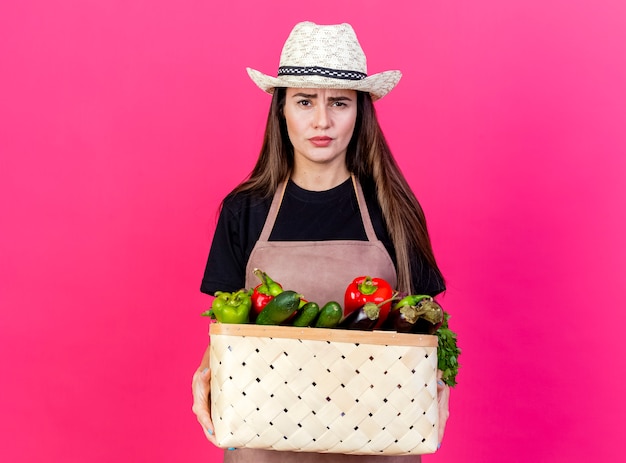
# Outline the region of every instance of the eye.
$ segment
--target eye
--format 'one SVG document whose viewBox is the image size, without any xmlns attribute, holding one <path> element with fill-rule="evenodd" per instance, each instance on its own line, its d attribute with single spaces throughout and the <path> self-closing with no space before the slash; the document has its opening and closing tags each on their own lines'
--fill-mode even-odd
<svg viewBox="0 0 626 463">
<path fill-rule="evenodd" d="M 335 101 L 330 105 L 333 107 L 344 107 L 349 106 L 343 101 Z"/>
<path fill-rule="evenodd" d="M 299 100 L 297 103 L 298 105 L 308 107 L 306 106 L 311 106 L 311 101 L 306 99 L 302 99 L 304 100 Z"/>
</svg>

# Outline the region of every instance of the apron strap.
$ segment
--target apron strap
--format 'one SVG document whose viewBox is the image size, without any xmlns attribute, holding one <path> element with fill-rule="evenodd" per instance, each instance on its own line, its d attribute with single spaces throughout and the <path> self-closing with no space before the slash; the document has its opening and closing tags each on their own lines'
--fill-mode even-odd
<svg viewBox="0 0 626 463">
<path fill-rule="evenodd" d="M 288 179 L 279 184 L 275 193 L 263 228 L 258 241 L 269 241 L 269 237 L 274 226 L 277 216 L 286 188 Z"/>
<path fill-rule="evenodd" d="M 370 215 L 367 206 L 360 182 L 358 182 L 353 174 L 351 174 L 352 181 L 356 192 L 357 200 L 358 205 L 361 213 L 362 220 L 368 240 L 369 241 L 377 241 L 378 239 L 376 235 L 372 224 Z"/>
<path fill-rule="evenodd" d="M 279 184 L 272 201 L 269 212 L 259 238 L 259 241 L 269 241 L 270 234 L 273 229 L 285 192 L 288 180 Z M 378 239 L 375 233 L 362 189 L 362 187 L 353 174 L 351 174 L 352 183 L 357 197 L 357 202 L 368 241 L 377 241 Z"/>
</svg>

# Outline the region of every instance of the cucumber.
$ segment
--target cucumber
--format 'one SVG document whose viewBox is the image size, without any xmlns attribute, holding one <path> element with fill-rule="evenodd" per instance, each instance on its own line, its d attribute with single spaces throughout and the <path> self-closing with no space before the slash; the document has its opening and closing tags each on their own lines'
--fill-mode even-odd
<svg viewBox="0 0 626 463">
<path fill-rule="evenodd" d="M 298 310 L 300 302 L 301 295 L 294 291 L 288 290 L 277 295 L 267 303 L 256 319 L 256 324 L 265 325 L 278 325 L 286 320 Z"/>
<path fill-rule="evenodd" d="M 293 321 L 293 326 L 299 327 L 303 327 L 312 326 L 314 322 L 320 311 L 320 308 L 318 304 L 314 302 L 307 302 L 299 311 L 299 312 Z"/>
<path fill-rule="evenodd" d="M 323 306 L 317 319 L 315 323 L 315 327 L 322 328 L 333 328 L 337 326 L 343 316 L 343 310 L 340 304 L 334 301 L 330 301 Z"/>
</svg>

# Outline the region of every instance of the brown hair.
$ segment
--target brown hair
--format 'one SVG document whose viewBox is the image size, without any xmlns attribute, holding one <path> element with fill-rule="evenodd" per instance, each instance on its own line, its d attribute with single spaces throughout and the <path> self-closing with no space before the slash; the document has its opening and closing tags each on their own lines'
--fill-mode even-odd
<svg viewBox="0 0 626 463">
<path fill-rule="evenodd" d="M 370 94 L 363 92 L 357 92 L 357 118 L 352 139 L 348 147 L 346 159 L 347 168 L 359 181 L 373 183 L 376 187 L 378 201 L 396 252 L 398 280 L 397 290 L 409 293 L 414 293 L 411 263 L 411 255 L 416 252 L 432 267 L 440 278 L 441 273 L 435 261 L 423 211 L 418 201 L 392 155 L 378 121 Z M 267 120 L 262 147 L 255 166 L 249 177 L 235 189 L 235 192 L 253 191 L 265 197 L 273 195 L 279 184 L 288 178 L 293 167 L 293 149 L 288 137 L 285 119 L 283 113 L 286 95 L 286 88 L 275 88 Z"/>
</svg>

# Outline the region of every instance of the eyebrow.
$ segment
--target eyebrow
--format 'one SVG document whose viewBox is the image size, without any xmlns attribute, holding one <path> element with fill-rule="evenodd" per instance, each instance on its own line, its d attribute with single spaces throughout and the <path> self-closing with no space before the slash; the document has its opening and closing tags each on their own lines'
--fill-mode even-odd
<svg viewBox="0 0 626 463">
<path fill-rule="evenodd" d="M 315 99 L 319 96 L 316 94 L 309 94 L 301 92 L 300 92 L 293 95 L 293 98 L 297 98 Z M 349 97 L 345 96 L 340 96 L 336 97 L 330 97 L 329 96 L 328 101 L 332 102 L 337 101 L 351 101 L 353 100 Z"/>
</svg>

